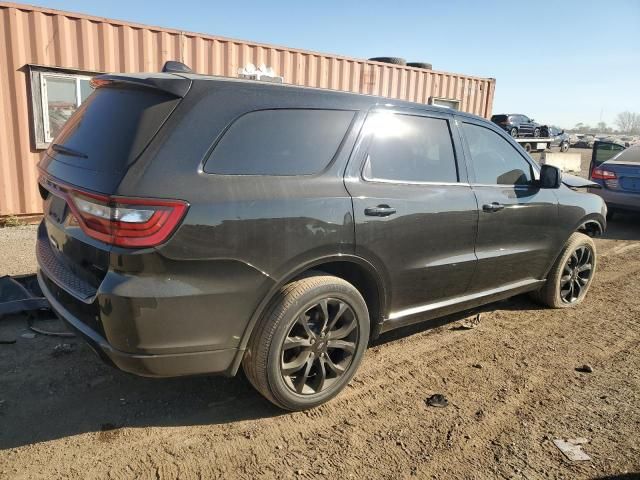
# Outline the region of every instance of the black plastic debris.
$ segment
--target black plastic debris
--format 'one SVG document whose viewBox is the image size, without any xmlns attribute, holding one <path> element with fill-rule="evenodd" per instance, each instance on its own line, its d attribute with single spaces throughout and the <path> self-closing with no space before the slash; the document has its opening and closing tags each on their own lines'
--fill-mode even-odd
<svg viewBox="0 0 640 480">
<path fill-rule="evenodd" d="M 0 319 L 7 315 L 23 313 L 27 314 L 28 326 L 30 330 L 39 334 L 63 337 L 71 337 L 76 336 L 72 333 L 67 331 L 51 331 L 43 329 L 34 325 L 34 321 L 38 319 L 55 319 L 57 318 L 51 310 L 49 303 L 43 295 L 38 283 L 36 275 L 31 275 L 9 276 L 4 276 L 0 277 Z M 13 338 L 9 340 L 1 340 L 0 343 L 8 344 L 16 342 Z"/>
<path fill-rule="evenodd" d="M 6 315 L 44 309 L 49 309 L 49 302 L 43 297 L 34 275 L 26 275 L 24 276 L 4 276 L 0 277 L 0 318 Z"/>
<path fill-rule="evenodd" d="M 442 394 L 434 394 L 427 398 L 426 402 L 428 406 L 437 407 L 444 407 L 448 406 L 449 403 L 447 398 Z"/>
<path fill-rule="evenodd" d="M 593 371 L 593 370 L 592 366 L 588 364 L 585 364 L 575 368 L 576 371 L 583 373 L 592 373 Z"/>
</svg>

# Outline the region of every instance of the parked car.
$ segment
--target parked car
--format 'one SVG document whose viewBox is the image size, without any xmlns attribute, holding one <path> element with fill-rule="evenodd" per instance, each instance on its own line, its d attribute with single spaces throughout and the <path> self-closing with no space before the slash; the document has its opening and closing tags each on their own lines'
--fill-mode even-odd
<svg viewBox="0 0 640 480">
<path fill-rule="evenodd" d="M 577 140 L 573 146 L 576 148 L 593 148 L 594 144 L 596 140 L 594 136 L 589 134 L 583 134 L 577 136 Z"/>
<path fill-rule="evenodd" d="M 190 74 L 100 75 L 93 80 L 96 88 L 61 131 L 38 165 L 45 215 L 38 229 L 37 252 L 40 285 L 55 312 L 83 337 L 104 360 L 130 373 L 159 377 L 211 373 L 236 374 L 241 366 L 258 392 L 283 409 L 298 410 L 314 407 L 337 395 L 351 379 L 370 340 L 390 330 L 527 292 L 549 307 L 564 308 L 581 304 L 592 281 L 597 261 L 594 243 L 586 234 L 605 230 L 605 205 L 600 197 L 567 188 L 557 167 L 536 165 L 499 127 L 479 117 L 443 108 L 343 92 Z"/>
<path fill-rule="evenodd" d="M 590 178 L 602 187 L 590 190 L 604 199 L 608 207 L 608 219 L 611 219 L 616 212 L 625 211 L 633 211 L 640 212 L 640 145 L 627 148 L 615 142 L 596 142 L 593 149 L 592 160 L 590 168 Z"/>
<path fill-rule="evenodd" d="M 525 115 L 519 114 L 498 114 L 491 117 L 491 121 L 498 125 L 515 138 L 520 137 L 540 137 L 541 135 L 545 136 L 548 132 L 547 127 L 539 124 Z"/>
<path fill-rule="evenodd" d="M 568 151 L 570 144 L 570 140 L 569 135 L 564 132 L 564 130 L 559 129 L 556 127 L 548 127 L 548 135 L 551 139 L 551 146 L 560 148 L 561 152 L 565 152 Z"/>
</svg>

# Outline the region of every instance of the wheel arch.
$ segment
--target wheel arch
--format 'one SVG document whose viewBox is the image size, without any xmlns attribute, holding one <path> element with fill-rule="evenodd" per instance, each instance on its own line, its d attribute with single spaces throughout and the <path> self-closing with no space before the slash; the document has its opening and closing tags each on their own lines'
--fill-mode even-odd
<svg viewBox="0 0 640 480">
<path fill-rule="evenodd" d="M 605 231 L 606 227 L 606 219 L 599 214 L 593 213 L 583 218 L 574 230 L 578 232 L 584 233 L 591 237 L 598 236 L 602 235 Z"/>
<path fill-rule="evenodd" d="M 352 284 L 362 295 L 369 311 L 370 319 L 370 338 L 378 337 L 388 303 L 388 296 L 387 283 L 377 269 L 365 259 L 354 255 L 335 255 L 317 259 L 307 262 L 290 272 L 277 282 L 273 286 L 265 296 L 254 312 L 242 336 L 235 359 L 230 368 L 228 373 L 231 377 L 236 374 L 240 366 L 246 350 L 247 345 L 257 323 L 278 291 L 285 285 L 295 279 L 314 271 L 321 272 L 336 276 L 345 280 Z"/>
<path fill-rule="evenodd" d="M 576 232 L 583 233 L 591 237 L 602 235 L 606 228 L 606 221 L 604 217 L 597 213 L 591 213 L 582 218 L 569 230 L 567 235 L 546 270 L 545 277 L 546 279 L 549 273 L 549 272 L 561 254 L 571 235 Z"/>
</svg>

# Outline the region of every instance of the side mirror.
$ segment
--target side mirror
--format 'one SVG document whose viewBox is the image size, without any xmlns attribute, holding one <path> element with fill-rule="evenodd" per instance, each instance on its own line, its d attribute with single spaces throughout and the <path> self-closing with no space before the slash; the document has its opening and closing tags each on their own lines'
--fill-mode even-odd
<svg viewBox="0 0 640 480">
<path fill-rule="evenodd" d="M 541 166 L 540 174 L 540 178 L 539 182 L 540 188 L 547 189 L 556 189 L 561 187 L 562 181 L 562 175 L 561 170 L 557 167 L 545 164 Z"/>
<path fill-rule="evenodd" d="M 558 133 L 561 135 L 562 135 L 566 132 L 563 130 L 562 130 Z"/>
</svg>

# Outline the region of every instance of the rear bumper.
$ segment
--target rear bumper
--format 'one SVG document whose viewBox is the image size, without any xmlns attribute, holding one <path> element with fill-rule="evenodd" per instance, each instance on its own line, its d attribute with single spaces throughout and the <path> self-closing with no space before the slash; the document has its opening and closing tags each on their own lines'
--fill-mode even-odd
<svg viewBox="0 0 640 480">
<path fill-rule="evenodd" d="M 640 194 L 632 193 L 626 193 L 614 191 L 604 187 L 600 189 L 589 189 L 590 192 L 600 196 L 606 203 L 609 210 L 616 209 L 634 211 L 640 211 Z"/>
<path fill-rule="evenodd" d="M 209 373 L 229 373 L 234 359 L 238 352 L 238 348 L 174 354 L 134 354 L 123 352 L 113 348 L 102 335 L 74 315 L 55 298 L 44 278 L 43 272 L 38 270 L 38 282 L 45 296 L 49 301 L 54 312 L 62 319 L 89 344 L 102 360 L 124 371 L 138 375 L 154 377 L 168 377 Z"/>
<path fill-rule="evenodd" d="M 70 245 L 53 241 L 49 239 L 55 226 L 43 222 L 38 231 L 36 254 L 39 268 L 38 280 L 44 294 L 55 312 L 87 341 L 103 360 L 125 371 L 144 376 L 164 377 L 213 373 L 234 374 L 242 354 L 240 340 L 264 288 L 268 287 L 262 273 L 239 262 L 175 262 L 155 252 L 111 253 L 110 267 L 98 286 L 73 271 L 78 268 L 62 251 Z M 136 272 L 127 274 L 125 267 Z"/>
</svg>

